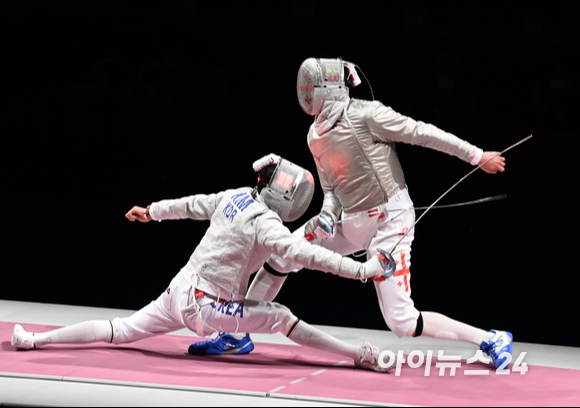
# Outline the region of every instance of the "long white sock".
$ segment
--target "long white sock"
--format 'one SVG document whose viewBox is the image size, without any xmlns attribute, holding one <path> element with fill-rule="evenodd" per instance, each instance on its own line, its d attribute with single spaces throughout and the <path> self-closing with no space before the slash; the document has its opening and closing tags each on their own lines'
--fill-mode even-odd
<svg viewBox="0 0 580 408">
<path fill-rule="evenodd" d="M 438 313 L 428 312 L 422 312 L 424 325 L 422 335 L 428 337 L 445 340 L 456 340 L 467 342 L 479 346 L 483 341 L 487 341 L 493 337 L 493 333 L 479 329 L 463 323 L 456 321 Z"/>
<path fill-rule="evenodd" d="M 317 329 L 300 320 L 288 338 L 301 345 L 320 350 L 331 352 L 351 358 L 355 360 L 359 358 L 361 350 L 361 347 L 353 346 L 339 340 Z"/>
<path fill-rule="evenodd" d="M 35 344 L 38 349 L 46 344 L 55 343 L 83 344 L 97 342 L 105 342 L 110 343 L 112 338 L 112 328 L 110 320 L 92 321 L 85 322 L 48 332 L 35 334 Z"/>
</svg>

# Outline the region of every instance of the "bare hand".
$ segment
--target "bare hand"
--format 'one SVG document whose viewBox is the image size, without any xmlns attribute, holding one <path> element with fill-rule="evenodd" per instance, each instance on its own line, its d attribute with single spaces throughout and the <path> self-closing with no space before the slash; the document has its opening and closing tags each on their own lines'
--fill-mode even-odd
<svg viewBox="0 0 580 408">
<path fill-rule="evenodd" d="M 125 215 L 127 219 L 133 222 L 137 220 L 143 223 L 149 222 L 150 220 L 146 218 L 144 214 L 145 212 L 145 208 L 135 206 Z"/>
<path fill-rule="evenodd" d="M 499 171 L 500 172 L 505 172 L 505 158 L 501 156 L 501 153 L 497 152 L 484 152 L 482 158 L 478 164 L 486 163 L 480 168 L 490 174 L 495 174 Z"/>
</svg>

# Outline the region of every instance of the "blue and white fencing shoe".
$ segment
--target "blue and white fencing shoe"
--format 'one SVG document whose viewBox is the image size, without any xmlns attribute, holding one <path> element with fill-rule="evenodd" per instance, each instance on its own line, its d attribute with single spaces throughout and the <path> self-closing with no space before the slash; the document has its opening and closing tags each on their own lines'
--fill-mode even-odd
<svg viewBox="0 0 580 408">
<path fill-rule="evenodd" d="M 502 356 L 503 353 L 507 353 L 511 356 L 513 351 L 513 347 L 511 344 L 513 340 L 513 336 L 510 332 L 492 330 L 491 332 L 495 335 L 488 341 L 481 342 L 480 348 L 485 354 L 491 358 L 496 368 L 499 368 L 506 360 L 508 358 L 505 354 Z"/>
<path fill-rule="evenodd" d="M 254 344 L 248 333 L 243 339 L 238 339 L 230 334 L 220 333 L 217 338 L 192 344 L 189 348 L 188 353 L 192 355 L 202 356 L 205 355 L 223 355 L 248 354 L 254 350 Z"/>
</svg>

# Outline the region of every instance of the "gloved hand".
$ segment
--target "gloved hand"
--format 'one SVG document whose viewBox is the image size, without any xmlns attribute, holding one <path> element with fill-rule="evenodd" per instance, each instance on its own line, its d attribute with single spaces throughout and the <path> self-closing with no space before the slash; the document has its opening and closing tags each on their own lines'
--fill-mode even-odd
<svg viewBox="0 0 580 408">
<path fill-rule="evenodd" d="M 312 218 L 306 225 L 304 234 L 306 239 L 309 241 L 313 241 L 318 238 L 324 239 L 331 238 L 335 235 L 335 222 L 334 217 L 330 214 L 323 211 L 318 215 Z"/>
<path fill-rule="evenodd" d="M 383 281 L 391 277 L 394 273 L 396 269 L 396 264 L 394 260 L 390 254 L 383 250 L 379 249 L 379 254 L 373 257 L 369 260 L 363 264 L 365 269 L 364 273 L 365 277 L 362 279 L 371 279 L 377 281 Z"/>
</svg>

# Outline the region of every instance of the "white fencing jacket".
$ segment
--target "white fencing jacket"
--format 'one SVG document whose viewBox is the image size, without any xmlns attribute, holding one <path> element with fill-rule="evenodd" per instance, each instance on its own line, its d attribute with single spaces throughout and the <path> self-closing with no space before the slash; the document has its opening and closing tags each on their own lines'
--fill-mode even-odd
<svg viewBox="0 0 580 408">
<path fill-rule="evenodd" d="M 201 277 L 225 290 L 235 298 L 245 297 L 250 276 L 260 268 L 273 253 L 283 259 L 291 259 L 307 268 L 332 273 L 346 278 L 361 279 L 364 275 L 364 265 L 319 246 L 312 245 L 302 238 L 293 236 L 283 224 L 279 216 L 262 202 L 260 196 L 252 196 L 252 188 L 245 187 L 208 195 L 200 194 L 173 200 L 165 200 L 151 204 L 150 215 L 155 220 L 189 219 L 200 220 L 210 220 L 210 226 L 189 260 L 191 266 Z"/>
</svg>

